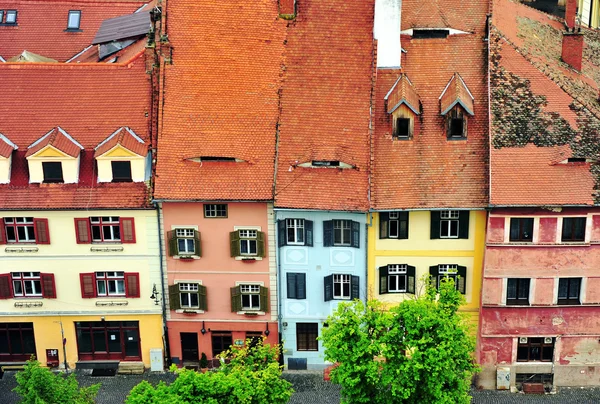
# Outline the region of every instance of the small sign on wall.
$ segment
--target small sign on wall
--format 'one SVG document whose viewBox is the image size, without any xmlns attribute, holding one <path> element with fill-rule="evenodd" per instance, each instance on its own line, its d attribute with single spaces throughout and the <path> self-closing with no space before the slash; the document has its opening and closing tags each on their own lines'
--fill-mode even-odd
<svg viewBox="0 0 600 404">
<path fill-rule="evenodd" d="M 234 345 L 239 346 L 243 346 L 244 344 L 244 340 L 242 339 L 237 339 L 234 341 Z"/>
</svg>

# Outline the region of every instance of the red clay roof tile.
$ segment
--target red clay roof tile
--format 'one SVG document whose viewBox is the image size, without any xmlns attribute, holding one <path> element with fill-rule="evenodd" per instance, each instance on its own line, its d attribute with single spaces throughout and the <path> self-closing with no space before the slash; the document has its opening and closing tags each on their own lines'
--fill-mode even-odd
<svg viewBox="0 0 600 404">
<path fill-rule="evenodd" d="M 450 80 L 440 97 L 440 105 L 441 115 L 445 115 L 456 105 L 460 105 L 470 115 L 474 115 L 474 109 L 473 105 L 474 101 L 473 97 L 466 84 L 457 72 L 455 73 Z"/>
<path fill-rule="evenodd" d="M 394 112 L 399 106 L 403 104 L 410 108 L 415 114 L 420 115 L 420 102 L 419 97 L 412 83 L 404 73 L 402 73 L 394 85 L 384 99 L 387 101 L 387 113 L 390 114 Z"/>
<path fill-rule="evenodd" d="M 130 129 L 125 127 L 121 127 L 102 142 L 95 148 L 94 158 L 101 156 L 112 149 L 116 146 L 119 145 L 128 150 L 140 156 L 146 156 L 148 152 L 148 145 Z"/>
<path fill-rule="evenodd" d="M 17 146 L 6 137 L 0 133 L 0 157 L 8 158 L 17 147 Z"/>
<path fill-rule="evenodd" d="M 29 146 L 25 155 L 25 158 L 30 157 L 48 146 L 50 146 L 74 158 L 78 157 L 83 147 L 67 133 L 59 127 L 56 127 L 41 137 Z"/>
</svg>

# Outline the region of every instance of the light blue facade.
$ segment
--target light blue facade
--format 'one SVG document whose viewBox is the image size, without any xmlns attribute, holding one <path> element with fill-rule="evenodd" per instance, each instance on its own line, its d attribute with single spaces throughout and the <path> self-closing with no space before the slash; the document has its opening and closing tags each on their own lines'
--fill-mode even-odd
<svg viewBox="0 0 600 404">
<path fill-rule="evenodd" d="M 367 295 L 366 262 L 367 240 L 366 213 L 357 213 L 322 211 L 276 210 L 275 218 L 277 222 L 278 242 L 277 258 L 278 272 L 279 328 L 282 335 L 285 366 L 289 367 L 290 362 L 299 359 L 301 368 L 305 359 L 308 369 L 322 369 L 329 365 L 324 359 L 324 351 L 321 341 L 316 344 L 311 337 L 311 350 L 306 350 L 306 337 L 304 337 L 304 345 L 299 348 L 297 336 L 297 327 L 312 327 L 316 324 L 319 336 L 328 315 L 332 313 L 340 302 L 356 297 L 364 301 Z M 304 238 L 300 241 L 287 234 L 286 219 L 304 219 Z M 354 221 L 350 245 L 338 245 L 345 242 L 341 227 Z M 305 277 L 305 294 L 298 288 L 294 289 L 294 279 Z M 310 238 L 310 220 L 312 224 L 312 246 L 307 245 Z M 332 223 L 337 227 L 332 238 L 331 227 Z M 350 280 L 350 297 L 345 281 Z M 325 246 L 333 241 L 333 246 Z M 326 301 L 326 293 L 331 300 Z M 326 292 L 326 285 L 331 285 Z M 293 240 L 291 245 L 286 242 Z M 339 220 L 350 221 L 342 223 Z"/>
</svg>

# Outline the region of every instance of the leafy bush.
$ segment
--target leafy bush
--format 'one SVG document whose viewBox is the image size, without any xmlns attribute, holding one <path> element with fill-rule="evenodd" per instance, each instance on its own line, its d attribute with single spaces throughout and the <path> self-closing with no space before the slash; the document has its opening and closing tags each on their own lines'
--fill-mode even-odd
<svg viewBox="0 0 600 404">
<path fill-rule="evenodd" d="M 39 362 L 34 359 L 27 361 L 24 370 L 17 372 L 16 378 L 18 385 L 14 390 L 22 397 L 21 403 L 26 404 L 94 404 L 96 396 L 101 384 L 96 384 L 89 387 L 79 387 L 74 373 L 66 377 L 61 374 L 55 374 L 47 368 L 41 366 Z"/>
</svg>

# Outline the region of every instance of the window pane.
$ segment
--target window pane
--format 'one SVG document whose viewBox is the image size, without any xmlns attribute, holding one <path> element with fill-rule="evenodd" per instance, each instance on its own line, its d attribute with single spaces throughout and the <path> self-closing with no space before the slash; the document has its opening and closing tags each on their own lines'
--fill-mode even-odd
<svg viewBox="0 0 600 404">
<path fill-rule="evenodd" d="M 293 227 L 289 227 L 288 226 L 287 231 L 288 242 L 295 242 L 295 230 Z"/>
<path fill-rule="evenodd" d="M 507 282 L 507 299 L 516 299 L 517 295 L 517 279 L 508 279 Z"/>
<path fill-rule="evenodd" d="M 257 244 L 256 240 L 249 240 L 249 253 L 252 254 L 256 254 L 257 252 Z"/>
<path fill-rule="evenodd" d="M 406 291 L 406 276 L 398 276 L 398 290 L 404 291 L 405 289 Z"/>
<path fill-rule="evenodd" d="M 396 275 L 392 275 L 394 276 L 389 276 L 388 281 L 388 287 L 390 291 L 394 291 L 398 290 L 398 276 Z"/>
<path fill-rule="evenodd" d="M 192 294 L 190 294 L 190 299 L 192 308 L 193 307 L 197 307 L 199 306 L 198 299 L 198 294 L 194 293 Z"/>
<path fill-rule="evenodd" d="M 23 346 L 21 338 L 21 332 L 18 330 L 11 330 L 9 331 L 9 335 L 11 346 L 11 350 L 13 354 L 23 354 Z"/>
<path fill-rule="evenodd" d="M 105 281 L 97 281 L 97 291 L 98 295 L 106 295 L 106 285 Z"/>
<path fill-rule="evenodd" d="M 511 218 L 510 223 L 510 240 L 518 240 L 519 238 L 519 219 L 515 218 Z"/>
<path fill-rule="evenodd" d="M 77 11 L 71 11 L 69 12 L 68 23 L 68 28 L 71 29 L 78 29 L 80 25 L 79 20 L 80 22 L 80 13 Z"/>
<path fill-rule="evenodd" d="M 576 278 L 572 278 L 574 279 L 570 279 L 569 286 L 569 298 L 572 299 L 577 299 L 579 298 L 580 286 L 580 279 Z"/>
<path fill-rule="evenodd" d="M 440 233 L 442 237 L 447 237 L 449 233 L 449 221 L 447 220 L 442 220 L 440 223 L 441 228 Z"/>
<path fill-rule="evenodd" d="M 585 238 L 585 229 L 586 219 L 584 218 L 577 218 L 573 220 L 575 221 L 574 228 L 574 232 L 573 239 L 583 241 Z"/>
<path fill-rule="evenodd" d="M 16 232 L 14 227 L 6 227 L 7 239 L 7 241 L 11 242 L 15 242 L 16 240 Z"/>
<path fill-rule="evenodd" d="M 300 227 L 296 229 L 297 239 L 296 241 L 299 243 L 303 243 L 304 241 L 304 231 L 303 227 Z"/>
<path fill-rule="evenodd" d="M 552 361 L 553 357 L 553 346 L 544 346 L 542 350 L 542 354 L 541 359 L 543 361 Z"/>
<path fill-rule="evenodd" d="M 389 223 L 389 237 L 393 237 L 394 238 L 398 237 L 399 223 L 399 221 L 397 220 L 390 220 Z"/>
<path fill-rule="evenodd" d="M 342 244 L 342 230 L 339 228 L 335 228 L 334 231 L 334 244 Z"/>
<path fill-rule="evenodd" d="M 539 346 L 530 346 L 529 360 L 532 361 L 537 361 L 541 360 L 541 347 Z"/>
<path fill-rule="evenodd" d="M 190 305 L 189 297 L 189 293 L 183 293 L 180 295 L 181 299 L 181 305 L 185 307 L 189 307 Z"/>
<path fill-rule="evenodd" d="M 93 330 L 93 334 L 94 350 L 96 352 L 106 352 L 107 350 L 106 339 L 105 329 L 101 329 L 99 330 Z"/>
<path fill-rule="evenodd" d="M 453 220 L 451 221 L 450 222 L 450 236 L 453 237 L 458 237 L 458 222 L 457 220 Z"/>
<path fill-rule="evenodd" d="M 528 299 L 529 295 L 529 279 L 519 279 L 518 298 L 521 299 Z"/>
<path fill-rule="evenodd" d="M 558 299 L 568 299 L 569 285 L 568 279 L 561 279 L 559 280 Z"/>
</svg>

